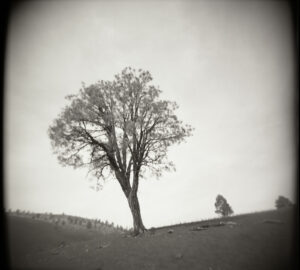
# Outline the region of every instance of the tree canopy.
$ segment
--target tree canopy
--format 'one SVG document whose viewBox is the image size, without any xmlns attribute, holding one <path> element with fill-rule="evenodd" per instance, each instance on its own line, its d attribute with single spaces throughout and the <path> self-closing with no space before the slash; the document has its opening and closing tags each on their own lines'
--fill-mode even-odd
<svg viewBox="0 0 300 270">
<path fill-rule="evenodd" d="M 277 209 L 285 208 L 290 207 L 293 205 L 291 201 L 287 198 L 283 196 L 279 196 L 275 202 L 275 205 Z"/>
<path fill-rule="evenodd" d="M 228 203 L 226 199 L 221 195 L 218 195 L 216 198 L 216 200 L 215 205 L 216 209 L 215 213 L 220 214 L 220 215 L 225 217 L 233 214 L 233 211 L 231 207 Z"/>
</svg>

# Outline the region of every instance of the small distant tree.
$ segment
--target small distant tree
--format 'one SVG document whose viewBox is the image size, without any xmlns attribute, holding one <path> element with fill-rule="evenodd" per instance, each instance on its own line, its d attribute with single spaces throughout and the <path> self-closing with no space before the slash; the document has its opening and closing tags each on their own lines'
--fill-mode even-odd
<svg viewBox="0 0 300 270">
<path fill-rule="evenodd" d="M 287 198 L 283 196 L 279 196 L 275 202 L 275 205 L 277 209 L 285 208 L 290 207 L 293 205 L 291 201 Z"/>
<path fill-rule="evenodd" d="M 73 221 L 72 217 L 69 216 L 67 217 L 68 223 L 72 224 L 73 222 Z"/>
<path fill-rule="evenodd" d="M 89 220 L 86 225 L 87 229 L 91 229 L 92 228 L 92 224 L 90 220 Z"/>
<path fill-rule="evenodd" d="M 218 195 L 216 198 L 215 206 L 216 208 L 215 213 L 219 214 L 224 217 L 229 216 L 233 214 L 233 211 L 231 207 L 228 203 L 226 199 L 221 195 Z"/>
</svg>

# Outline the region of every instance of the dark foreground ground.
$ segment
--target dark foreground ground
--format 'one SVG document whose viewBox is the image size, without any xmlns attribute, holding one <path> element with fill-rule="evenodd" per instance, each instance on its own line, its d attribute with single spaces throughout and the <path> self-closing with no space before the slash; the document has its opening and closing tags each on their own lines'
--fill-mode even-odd
<svg viewBox="0 0 300 270">
<path fill-rule="evenodd" d="M 98 232 L 90 230 L 75 230 L 65 227 L 56 227 L 52 224 L 40 221 L 18 217 L 8 217 L 9 232 L 10 256 L 13 269 L 83 269 L 106 270 L 113 269 L 158 270 L 163 269 L 232 270 L 278 270 L 293 269 L 294 251 L 293 245 L 296 240 L 292 227 L 294 215 L 291 209 L 276 211 L 271 211 L 239 216 L 220 220 L 213 220 L 156 229 L 155 232 L 136 237 L 126 237 L 120 234 L 103 235 Z M 223 226 L 216 226 L 221 221 L 232 221 L 237 224 L 227 224 Z M 192 230 L 199 226 L 208 227 L 204 225 L 212 225 L 203 230 Z"/>
</svg>

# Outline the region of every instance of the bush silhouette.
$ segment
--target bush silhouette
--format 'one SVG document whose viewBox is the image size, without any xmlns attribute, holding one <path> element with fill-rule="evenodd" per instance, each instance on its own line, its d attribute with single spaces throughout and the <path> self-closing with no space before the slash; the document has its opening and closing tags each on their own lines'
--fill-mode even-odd
<svg viewBox="0 0 300 270">
<path fill-rule="evenodd" d="M 91 229 L 92 228 L 92 224 L 91 221 L 88 221 L 86 225 L 87 229 Z"/>
<path fill-rule="evenodd" d="M 293 205 L 291 201 L 287 198 L 283 196 L 279 196 L 275 202 L 275 205 L 277 209 L 285 208 L 290 207 Z"/>
<path fill-rule="evenodd" d="M 215 213 L 219 214 L 224 217 L 227 216 L 232 215 L 233 213 L 233 211 L 231 207 L 228 203 L 226 199 L 221 195 L 218 195 L 216 198 L 215 206 L 216 208 Z"/>
</svg>

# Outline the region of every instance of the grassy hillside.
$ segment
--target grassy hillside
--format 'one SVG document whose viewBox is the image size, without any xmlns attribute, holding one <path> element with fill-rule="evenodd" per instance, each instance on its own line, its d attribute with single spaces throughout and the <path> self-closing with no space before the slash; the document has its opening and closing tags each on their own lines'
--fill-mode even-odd
<svg viewBox="0 0 300 270">
<path fill-rule="evenodd" d="M 293 213 L 291 209 L 285 209 L 278 211 L 273 211 L 237 216 L 225 219 L 217 219 L 190 224 L 184 224 L 170 227 L 158 228 L 139 237 L 125 237 L 121 233 L 107 234 L 102 234 L 94 230 L 73 230 L 66 227 L 58 228 L 51 224 L 36 220 L 13 217 L 9 219 L 11 254 L 13 265 L 16 269 L 93 269 L 97 270 L 120 269 L 153 269 L 170 269 L 245 270 L 268 270 L 291 269 L 293 234 L 292 226 L 293 222 Z"/>
<path fill-rule="evenodd" d="M 20 257 L 25 253 L 29 254 L 38 252 L 48 250 L 66 242 L 72 242 L 85 241 L 91 239 L 92 234 L 86 230 L 72 230 L 56 226 L 52 224 L 46 222 L 30 219 L 19 217 L 13 216 L 8 218 L 9 231 L 10 229 L 9 237 L 13 256 Z"/>
<path fill-rule="evenodd" d="M 21 217 L 28 218 L 36 220 L 43 221 L 59 226 L 67 226 L 74 229 L 81 229 L 85 228 L 94 229 L 106 233 L 125 232 L 128 230 L 121 226 L 110 223 L 107 221 L 102 221 L 98 219 L 92 219 L 75 216 L 63 214 L 41 213 L 32 213 L 24 211 L 17 210 L 15 211 L 9 211 L 5 214 L 10 217 Z"/>
</svg>

